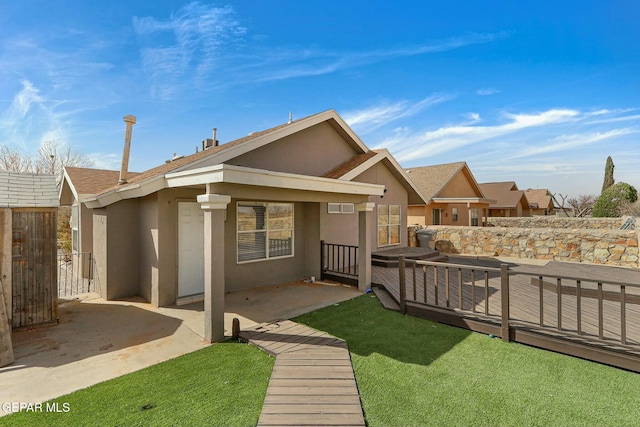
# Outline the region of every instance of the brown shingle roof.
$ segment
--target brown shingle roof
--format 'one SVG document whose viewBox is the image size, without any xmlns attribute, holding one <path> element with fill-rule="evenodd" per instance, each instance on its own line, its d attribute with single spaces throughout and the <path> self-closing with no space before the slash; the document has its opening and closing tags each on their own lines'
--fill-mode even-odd
<svg viewBox="0 0 640 427">
<path fill-rule="evenodd" d="M 318 114 L 314 114 L 291 122 L 283 124 L 261 131 L 252 133 L 246 136 L 218 146 L 212 147 L 194 154 L 185 156 L 175 160 L 158 166 L 138 174 L 133 178 L 130 174 L 127 185 L 136 183 L 140 183 L 156 177 L 169 173 L 194 162 L 208 157 L 224 151 L 265 135 L 276 131 L 297 122 L 310 118 Z M 117 178 L 115 184 L 102 190 L 102 194 L 120 187 L 117 183 Z"/>
<path fill-rule="evenodd" d="M 408 175 L 423 195 L 429 200 L 433 199 L 458 172 L 465 166 L 466 162 L 457 162 L 453 163 L 405 169 Z"/>
<path fill-rule="evenodd" d="M 507 182 L 501 182 L 483 183 L 479 185 L 485 197 L 496 200 L 495 203 L 490 204 L 490 208 L 510 208 L 508 209 L 516 208 L 519 203 L 522 203 L 522 198 L 525 193 L 521 190 L 512 190 L 517 187 L 514 181 L 509 181 Z"/>
<path fill-rule="evenodd" d="M 69 178 L 75 189 L 78 194 L 97 194 L 117 184 L 119 179 L 120 171 L 87 168 L 65 167 L 66 171 Z M 133 178 L 140 174 L 135 172 L 129 172 L 129 178 Z"/>
<path fill-rule="evenodd" d="M 551 197 L 547 189 L 525 189 L 525 195 L 530 205 L 536 205 L 539 209 L 544 209 L 550 206 L 553 206 L 551 201 Z"/>
<path fill-rule="evenodd" d="M 349 159 L 321 176 L 328 178 L 338 179 L 362 164 L 373 157 L 379 153 L 373 150 L 363 154 L 358 154 Z"/>
</svg>

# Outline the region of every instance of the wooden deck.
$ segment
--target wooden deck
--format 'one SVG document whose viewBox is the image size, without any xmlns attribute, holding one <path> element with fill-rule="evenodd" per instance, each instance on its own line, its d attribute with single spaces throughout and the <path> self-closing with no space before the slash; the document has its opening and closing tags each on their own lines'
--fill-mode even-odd
<svg viewBox="0 0 640 427">
<path fill-rule="evenodd" d="M 597 282 L 603 282 L 603 339 L 614 347 L 621 342 L 621 316 L 626 317 L 626 344 L 640 350 L 640 287 L 626 286 L 626 302 L 624 315 L 621 310 L 620 287 L 606 284 L 617 281 L 640 284 L 640 271 L 613 267 L 552 262 L 545 266 L 537 266 L 510 264 L 509 289 L 511 321 L 559 332 L 578 334 L 578 310 L 580 314 L 580 336 L 587 338 L 599 338 L 599 311 L 597 298 L 593 298 L 597 292 Z M 426 281 L 422 266 L 416 269 L 415 286 L 412 268 L 407 267 L 406 279 L 407 299 L 457 310 L 471 311 L 479 314 L 500 317 L 501 311 L 500 273 L 493 271 L 485 277 L 481 267 L 500 268 L 500 260 L 449 257 L 451 263 L 476 266 L 475 278 L 469 270 L 460 271 L 456 268 L 438 268 L 437 302 L 433 268 L 427 268 Z M 399 302 L 399 273 L 397 268 L 372 267 L 373 283 L 382 285 Z M 561 280 L 562 290 L 558 297 L 556 276 L 577 276 L 591 279 L 581 282 L 582 297 L 578 308 L 575 280 Z M 541 320 L 539 276 L 543 277 L 544 286 L 542 316 Z M 447 273 L 450 285 L 448 291 L 445 286 Z"/>
<path fill-rule="evenodd" d="M 262 411 L 257 426 L 365 426 L 365 422 L 347 345 L 345 342 L 326 333 L 286 320 L 261 325 L 240 333 L 241 338 L 259 347 L 276 358 Z"/>
</svg>

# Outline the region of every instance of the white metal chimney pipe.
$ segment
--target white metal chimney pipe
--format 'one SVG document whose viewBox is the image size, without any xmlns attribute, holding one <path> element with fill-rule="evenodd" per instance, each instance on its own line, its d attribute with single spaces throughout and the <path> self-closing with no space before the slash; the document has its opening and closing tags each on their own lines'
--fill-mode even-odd
<svg viewBox="0 0 640 427">
<path fill-rule="evenodd" d="M 128 164 L 129 160 L 132 131 L 133 124 L 137 123 L 136 122 L 136 117 L 132 115 L 124 115 L 124 122 L 126 123 L 126 127 L 124 141 L 124 145 L 120 175 L 118 183 L 123 184 L 127 183 L 128 171 Z"/>
</svg>

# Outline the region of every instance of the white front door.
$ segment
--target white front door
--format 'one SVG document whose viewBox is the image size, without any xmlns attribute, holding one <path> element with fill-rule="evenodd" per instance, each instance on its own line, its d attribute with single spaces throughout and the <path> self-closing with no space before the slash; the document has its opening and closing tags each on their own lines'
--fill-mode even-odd
<svg viewBox="0 0 640 427">
<path fill-rule="evenodd" d="M 198 202 L 178 202 L 178 297 L 182 297 L 191 295 L 204 293 L 204 214 Z"/>
</svg>

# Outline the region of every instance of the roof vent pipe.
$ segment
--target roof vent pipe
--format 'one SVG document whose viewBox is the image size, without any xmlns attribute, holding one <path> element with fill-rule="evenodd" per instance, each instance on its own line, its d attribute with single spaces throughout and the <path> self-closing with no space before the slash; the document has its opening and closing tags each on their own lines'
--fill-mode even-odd
<svg viewBox="0 0 640 427">
<path fill-rule="evenodd" d="M 289 115 L 289 117 L 288 124 L 292 123 L 293 119 L 292 121 L 292 113 L 290 110 Z"/>
<path fill-rule="evenodd" d="M 218 146 L 218 140 L 216 139 L 217 129 L 218 128 L 213 128 L 213 146 L 216 147 Z"/>
<path fill-rule="evenodd" d="M 124 122 L 126 123 L 126 127 L 124 141 L 124 147 L 123 152 L 121 169 L 118 184 L 126 184 L 128 175 L 128 164 L 129 160 L 132 131 L 133 124 L 137 123 L 136 122 L 136 117 L 132 115 L 124 115 Z"/>
</svg>

